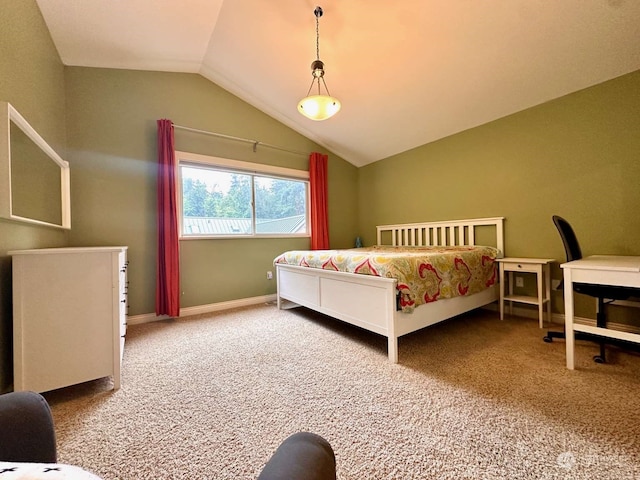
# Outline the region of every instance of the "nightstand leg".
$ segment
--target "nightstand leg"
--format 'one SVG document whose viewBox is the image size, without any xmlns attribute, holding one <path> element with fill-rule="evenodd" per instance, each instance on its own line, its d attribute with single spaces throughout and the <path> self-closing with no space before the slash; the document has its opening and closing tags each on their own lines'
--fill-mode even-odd
<svg viewBox="0 0 640 480">
<path fill-rule="evenodd" d="M 551 314 L 552 316 L 551 309 L 551 271 L 550 266 L 551 265 L 547 264 L 544 266 L 545 270 L 545 290 L 547 305 L 547 324 L 550 325 L 551 323 Z"/>
<path fill-rule="evenodd" d="M 504 304 L 505 290 L 504 265 L 500 262 L 499 269 L 500 294 L 499 308 L 500 310 L 500 320 L 504 320 Z"/>
<path fill-rule="evenodd" d="M 512 296 L 513 294 L 513 272 L 509 270 L 508 277 L 509 291 L 509 295 Z M 513 302 L 509 300 L 509 314 L 513 316 Z"/>
<path fill-rule="evenodd" d="M 543 328 L 544 313 L 543 290 L 543 277 L 542 273 L 543 267 L 540 265 L 536 273 L 537 283 L 538 306 L 539 320 L 539 327 Z"/>
</svg>

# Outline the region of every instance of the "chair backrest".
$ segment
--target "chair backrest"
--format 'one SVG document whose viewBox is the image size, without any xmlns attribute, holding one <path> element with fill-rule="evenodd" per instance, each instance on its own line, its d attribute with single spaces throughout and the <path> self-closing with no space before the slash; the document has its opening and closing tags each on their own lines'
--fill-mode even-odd
<svg viewBox="0 0 640 480">
<path fill-rule="evenodd" d="M 580 259 L 582 258 L 582 253 L 576 236 L 570 224 L 562 217 L 555 215 L 552 218 L 555 225 L 558 230 L 565 248 L 567 262 Z"/>
</svg>

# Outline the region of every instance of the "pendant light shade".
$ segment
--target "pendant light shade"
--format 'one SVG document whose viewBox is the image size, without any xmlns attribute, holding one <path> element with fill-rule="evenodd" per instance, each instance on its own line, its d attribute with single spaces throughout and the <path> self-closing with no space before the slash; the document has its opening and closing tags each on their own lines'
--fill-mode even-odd
<svg viewBox="0 0 640 480">
<path fill-rule="evenodd" d="M 331 117 L 339 111 L 341 107 L 340 101 L 334 97 L 323 95 L 314 95 L 303 98 L 298 105 L 299 112 L 309 118 L 318 121 L 327 119 Z"/>
<path fill-rule="evenodd" d="M 312 77 L 312 82 L 306 97 L 301 100 L 298 104 L 298 111 L 309 119 L 319 121 L 327 119 L 336 114 L 341 109 L 341 102 L 336 98 L 331 96 L 326 85 L 324 78 L 324 64 L 319 58 L 319 19 L 323 14 L 323 9 L 319 6 L 314 9 L 314 14 L 316 18 L 316 47 L 317 59 L 311 63 Z M 314 89 L 314 85 L 317 86 L 317 94 L 311 94 Z M 322 94 L 321 83 L 324 88 L 326 94 Z"/>
</svg>

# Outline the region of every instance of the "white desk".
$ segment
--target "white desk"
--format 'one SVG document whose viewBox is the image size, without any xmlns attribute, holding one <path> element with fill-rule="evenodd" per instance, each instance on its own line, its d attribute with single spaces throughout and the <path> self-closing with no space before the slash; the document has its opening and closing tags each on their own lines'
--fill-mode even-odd
<svg viewBox="0 0 640 480">
<path fill-rule="evenodd" d="M 566 338 L 566 360 L 568 369 L 574 369 L 574 356 L 575 332 L 584 332 L 636 343 L 640 343 L 640 334 L 636 334 L 601 328 L 574 323 L 574 300 L 573 283 L 583 283 L 622 286 L 640 288 L 640 256 L 625 256 L 595 255 L 578 260 L 562 264 L 564 280 L 565 320 Z"/>
</svg>

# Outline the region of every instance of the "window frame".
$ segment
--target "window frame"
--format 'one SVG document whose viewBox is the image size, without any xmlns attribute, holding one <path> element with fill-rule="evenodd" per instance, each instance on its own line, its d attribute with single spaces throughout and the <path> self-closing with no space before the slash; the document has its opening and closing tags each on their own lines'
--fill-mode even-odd
<svg viewBox="0 0 640 480">
<path fill-rule="evenodd" d="M 308 171 L 231 159 L 175 150 L 176 166 L 175 176 L 176 180 L 177 208 L 179 240 L 226 239 L 269 238 L 311 238 L 310 208 L 310 176 Z M 209 168 L 251 176 L 252 194 L 252 202 L 251 234 L 183 234 L 183 183 L 181 171 L 181 167 L 190 165 L 199 168 Z M 306 203 L 305 221 L 307 228 L 305 233 L 277 234 L 256 233 L 255 202 L 255 190 L 253 178 L 257 177 L 268 177 L 277 179 L 301 181 L 305 183 Z"/>
</svg>

